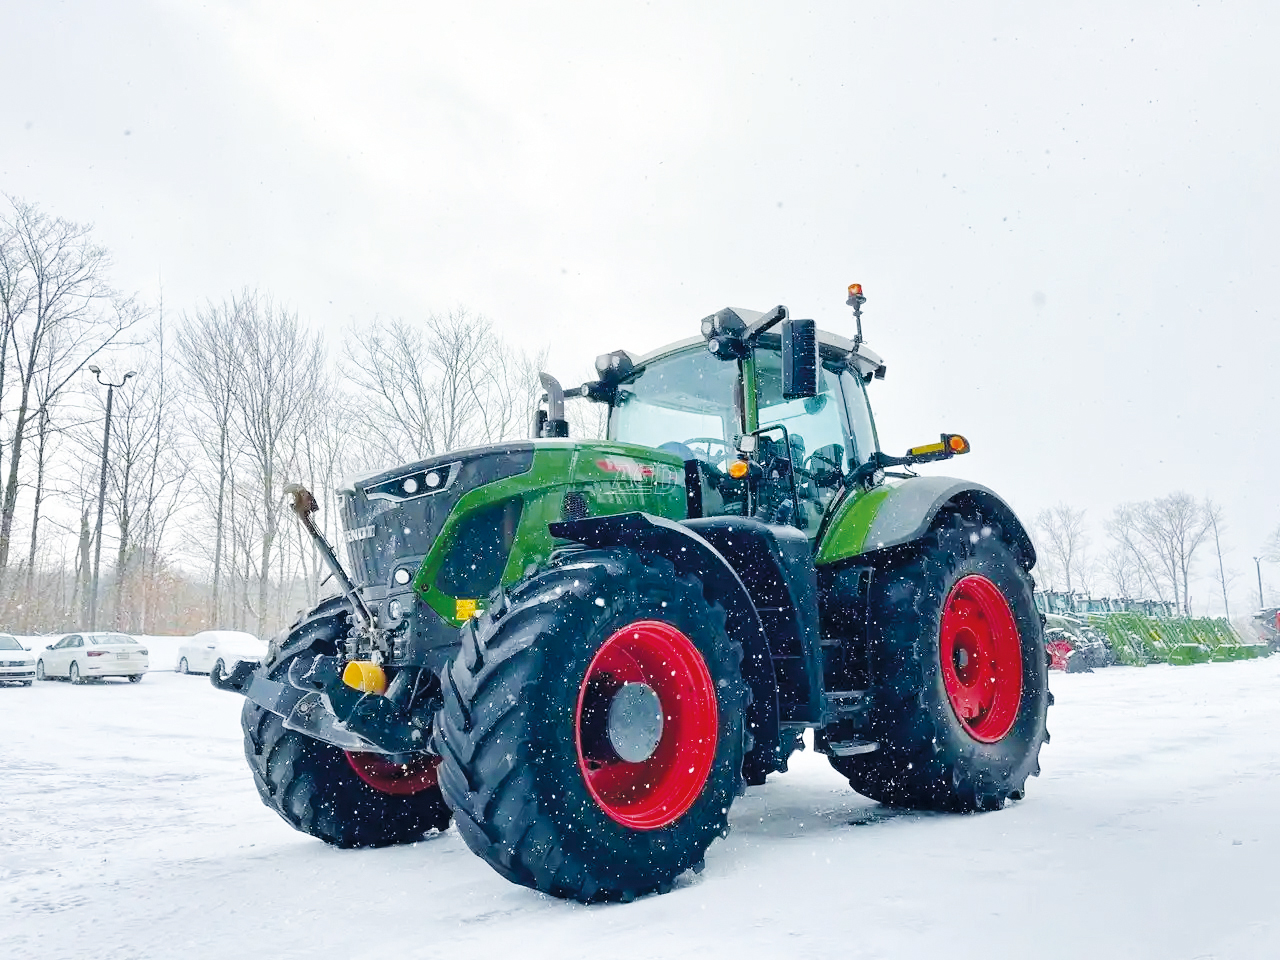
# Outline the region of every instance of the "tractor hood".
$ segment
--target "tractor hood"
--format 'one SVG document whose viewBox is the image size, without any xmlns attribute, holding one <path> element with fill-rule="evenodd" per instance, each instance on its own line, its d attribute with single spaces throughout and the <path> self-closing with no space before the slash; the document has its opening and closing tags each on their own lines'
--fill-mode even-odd
<svg viewBox="0 0 1280 960">
<path fill-rule="evenodd" d="M 480 486 L 528 472 L 533 464 L 534 442 L 524 441 L 465 449 L 349 479 L 336 490 L 342 525 L 342 541 L 346 546 L 349 569 L 355 584 L 374 600 L 401 585 L 394 582 L 395 571 L 425 557 L 460 498 Z"/>
</svg>

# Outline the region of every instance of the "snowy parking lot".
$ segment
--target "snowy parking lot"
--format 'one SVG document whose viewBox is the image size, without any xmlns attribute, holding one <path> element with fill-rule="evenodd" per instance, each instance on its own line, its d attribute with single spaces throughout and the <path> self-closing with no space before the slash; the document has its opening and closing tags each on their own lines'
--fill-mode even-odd
<svg viewBox="0 0 1280 960">
<path fill-rule="evenodd" d="M 1262 660 L 1178 668 L 1158 666 L 1052 676 L 1051 744 L 1042 753 L 1043 776 L 1030 782 L 1027 799 L 998 813 L 973 816 L 924 815 L 887 809 L 853 794 L 821 757 L 809 751 L 733 806 L 731 835 L 710 848 L 705 873 L 685 876 L 672 893 L 622 905 L 583 907 L 509 884 L 470 854 L 454 830 L 411 847 L 341 852 L 293 831 L 260 803 L 241 752 L 238 698 L 212 689 L 205 678 L 152 671 L 141 684 L 110 682 L 79 687 L 59 682 L 0 689 L 4 829 L 0 845 L 0 956 L 8 958 L 295 957 L 885 957 L 1280 958 L 1280 657 Z"/>
</svg>

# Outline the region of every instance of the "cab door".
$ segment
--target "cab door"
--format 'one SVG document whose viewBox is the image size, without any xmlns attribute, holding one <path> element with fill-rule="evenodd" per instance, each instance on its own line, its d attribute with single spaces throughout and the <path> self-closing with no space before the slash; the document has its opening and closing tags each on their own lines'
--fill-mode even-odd
<svg viewBox="0 0 1280 960">
<path fill-rule="evenodd" d="M 778 445 L 785 444 L 790 455 L 797 499 L 795 524 L 813 539 L 847 476 L 875 450 L 875 440 L 868 413 L 866 430 L 851 417 L 844 393 L 855 388 L 865 411 L 865 399 L 861 394 L 861 385 L 842 358 L 822 357 L 818 371 L 818 393 L 812 397 L 786 399 L 782 387 L 782 363 L 780 350 L 763 345 L 754 351 L 750 374 L 755 426 Z"/>
</svg>

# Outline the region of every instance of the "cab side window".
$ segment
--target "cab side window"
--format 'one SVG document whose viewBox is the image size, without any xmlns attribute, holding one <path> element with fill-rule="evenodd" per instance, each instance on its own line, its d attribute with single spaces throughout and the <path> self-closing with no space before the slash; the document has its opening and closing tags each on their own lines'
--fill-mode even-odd
<svg viewBox="0 0 1280 960">
<path fill-rule="evenodd" d="M 822 516 L 833 499 L 842 479 L 853 463 L 854 451 L 850 449 L 837 368 L 825 362 L 819 369 L 818 392 L 814 397 L 787 400 L 782 397 L 781 355 L 774 350 L 756 350 L 756 386 L 759 427 L 781 427 L 786 428 L 801 510 L 807 515 L 801 525 L 811 536 L 815 533 Z"/>
</svg>

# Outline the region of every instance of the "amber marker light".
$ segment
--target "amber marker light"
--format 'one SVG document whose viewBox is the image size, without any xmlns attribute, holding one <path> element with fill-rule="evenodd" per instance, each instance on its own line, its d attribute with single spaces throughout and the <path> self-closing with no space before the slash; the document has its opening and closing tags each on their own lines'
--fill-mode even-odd
<svg viewBox="0 0 1280 960">
<path fill-rule="evenodd" d="M 947 442 L 950 449 L 954 454 L 964 454 L 970 452 L 970 445 L 965 437 L 958 435 L 951 435 Z"/>
<path fill-rule="evenodd" d="M 860 296 L 863 292 L 861 283 L 853 283 L 848 286 L 848 296 L 851 298 L 855 296 Z"/>
<path fill-rule="evenodd" d="M 947 448 L 942 442 L 941 442 L 909 448 L 908 455 L 914 457 L 920 457 L 945 453 Z"/>
<path fill-rule="evenodd" d="M 747 475 L 750 466 L 746 460 L 737 460 L 729 466 L 728 471 L 729 476 L 734 479 L 741 479 Z"/>
</svg>

